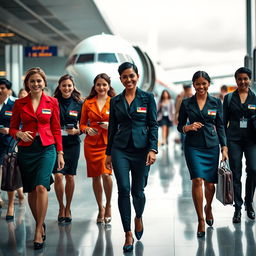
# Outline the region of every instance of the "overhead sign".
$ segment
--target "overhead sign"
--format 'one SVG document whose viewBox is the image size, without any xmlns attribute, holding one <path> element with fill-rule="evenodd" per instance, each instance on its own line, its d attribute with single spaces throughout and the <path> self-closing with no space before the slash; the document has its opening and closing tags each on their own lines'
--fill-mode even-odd
<svg viewBox="0 0 256 256">
<path fill-rule="evenodd" d="M 34 46 L 30 47 L 25 47 L 25 57 L 48 57 L 57 56 L 57 46 Z"/>
</svg>

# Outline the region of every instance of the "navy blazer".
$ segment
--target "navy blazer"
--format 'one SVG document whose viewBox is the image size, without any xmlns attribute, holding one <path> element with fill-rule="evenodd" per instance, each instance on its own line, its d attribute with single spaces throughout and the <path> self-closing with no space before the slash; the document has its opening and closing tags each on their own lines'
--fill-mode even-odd
<svg viewBox="0 0 256 256">
<path fill-rule="evenodd" d="M 110 102 L 110 112 L 108 134 L 108 143 L 106 153 L 107 155 L 111 155 L 111 151 L 112 147 L 123 148 L 127 148 L 129 143 L 129 139 L 132 138 L 133 142 L 135 148 L 149 150 L 154 149 L 157 153 L 158 135 L 158 129 L 157 116 L 156 105 L 153 94 L 148 92 L 143 91 L 137 87 L 136 91 L 136 95 L 133 101 L 130 106 L 130 110 L 128 113 L 127 105 L 125 97 L 125 90 L 120 94 L 112 98 Z"/>
<path fill-rule="evenodd" d="M 7 102 L 7 104 L 4 104 L 0 112 L 0 125 L 2 125 L 7 128 L 11 127 L 10 126 L 10 122 L 12 115 L 12 111 L 15 101 L 13 101 L 9 98 Z M 2 145 L 4 145 L 8 146 L 10 142 L 12 137 L 8 134 L 1 134 L 0 132 L 0 138 Z"/>
<path fill-rule="evenodd" d="M 196 131 L 187 131 L 185 139 L 185 144 L 190 146 L 197 147 L 204 147 L 208 148 L 213 147 L 218 145 L 225 146 L 227 145 L 224 126 L 223 121 L 222 109 L 222 105 L 221 100 L 211 96 L 208 93 L 207 100 L 201 112 L 200 110 L 195 95 L 189 98 L 183 100 L 180 108 L 178 121 L 178 131 L 183 133 L 183 127 L 189 120 L 189 124 L 196 122 L 201 122 L 204 126 Z"/>
<path fill-rule="evenodd" d="M 228 140 L 235 141 L 246 141 L 253 144 L 256 142 L 256 138 L 255 134 L 256 122 L 254 125 L 255 120 L 256 110 L 256 95 L 249 89 L 248 95 L 244 104 L 242 104 L 237 90 L 232 93 L 232 97 L 229 103 L 228 100 L 228 95 L 225 96 L 223 105 L 223 109 L 224 123 Z M 243 117 L 247 119 L 247 128 L 240 128 L 240 121 Z"/>
<path fill-rule="evenodd" d="M 81 116 L 81 111 L 83 102 L 81 101 L 79 102 L 72 98 L 71 100 L 70 98 L 70 103 L 67 107 L 64 99 L 58 99 L 59 103 L 60 111 L 60 121 L 61 127 L 62 129 L 66 129 L 66 125 L 69 124 L 73 124 L 76 129 L 79 127 L 79 124 Z M 62 140 L 63 144 L 79 144 L 81 141 L 78 134 L 74 135 L 62 136 Z"/>
</svg>

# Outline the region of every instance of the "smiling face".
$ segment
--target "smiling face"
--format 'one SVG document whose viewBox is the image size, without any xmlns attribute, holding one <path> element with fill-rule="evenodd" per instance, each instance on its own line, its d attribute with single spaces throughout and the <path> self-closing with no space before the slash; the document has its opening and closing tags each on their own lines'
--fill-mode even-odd
<svg viewBox="0 0 256 256">
<path fill-rule="evenodd" d="M 40 74 L 36 73 L 32 75 L 31 75 L 28 80 L 27 85 L 27 86 L 29 89 L 32 95 L 33 94 L 42 93 L 42 92 L 46 86 L 45 83 L 44 79 L 43 78 Z"/>
<path fill-rule="evenodd" d="M 202 77 L 197 78 L 194 82 L 193 85 L 193 87 L 194 87 L 197 94 L 201 96 L 203 96 L 203 95 L 207 94 L 209 86 L 210 86 L 210 84 L 208 80 Z"/>
<path fill-rule="evenodd" d="M 110 88 L 110 86 L 106 80 L 102 78 L 98 78 L 96 81 L 95 85 L 94 85 L 96 93 L 98 94 L 96 95 L 102 96 L 106 96 Z"/>
<path fill-rule="evenodd" d="M 131 68 L 127 68 L 129 69 L 125 69 L 120 76 L 120 79 L 123 85 L 125 86 L 126 90 L 131 90 L 136 89 L 137 81 L 138 83 L 139 75 Z"/>
<path fill-rule="evenodd" d="M 248 75 L 249 74 L 243 73 L 238 73 L 236 76 L 236 83 L 238 87 L 239 92 L 240 91 L 247 90 L 249 88 L 251 81 L 251 80 Z"/>
<path fill-rule="evenodd" d="M 63 80 L 61 83 L 60 82 L 59 89 L 61 93 L 63 98 L 70 98 L 72 94 L 72 93 L 74 90 L 74 86 L 73 82 L 69 79 L 65 79 L 67 80 Z"/>
</svg>

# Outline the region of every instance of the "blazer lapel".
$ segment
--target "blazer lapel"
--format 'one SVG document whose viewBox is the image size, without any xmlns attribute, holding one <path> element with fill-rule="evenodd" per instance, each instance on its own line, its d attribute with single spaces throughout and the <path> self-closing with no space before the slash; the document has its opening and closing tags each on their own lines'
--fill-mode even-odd
<svg viewBox="0 0 256 256">
<path fill-rule="evenodd" d="M 41 113 L 42 115 L 43 109 L 49 109 L 49 106 L 50 100 L 47 95 L 46 96 L 43 92 L 40 102 L 40 103 L 38 107 L 36 112 L 36 116 L 40 115 Z"/>
<path fill-rule="evenodd" d="M 35 118 L 36 118 L 35 112 L 34 112 L 32 104 L 31 96 L 29 93 L 29 95 L 22 99 L 21 103 L 24 104 L 23 111 L 30 115 L 31 116 Z"/>
<path fill-rule="evenodd" d="M 90 110 L 96 114 L 97 116 L 101 117 L 99 109 L 97 104 L 97 100 L 95 96 L 94 98 L 90 99 L 89 106 Z"/>
<path fill-rule="evenodd" d="M 129 113 L 128 114 L 127 103 L 124 95 L 125 91 L 125 89 L 122 93 L 115 97 L 118 97 L 116 98 L 116 102 L 115 107 L 117 112 L 118 111 L 122 113 L 122 114 L 129 117 L 130 119 L 131 117 Z"/>
</svg>

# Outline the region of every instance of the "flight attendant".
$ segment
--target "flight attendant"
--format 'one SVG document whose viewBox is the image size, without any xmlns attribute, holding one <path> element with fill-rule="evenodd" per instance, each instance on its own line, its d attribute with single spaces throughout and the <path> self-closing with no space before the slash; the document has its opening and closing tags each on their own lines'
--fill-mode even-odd
<svg viewBox="0 0 256 256">
<path fill-rule="evenodd" d="M 192 195 L 198 219 L 197 237 L 201 237 L 205 236 L 205 220 L 203 212 L 204 210 L 206 217 L 206 222 L 209 226 L 213 226 L 213 218 L 211 205 L 215 191 L 214 183 L 217 183 L 217 174 L 219 159 L 219 149 L 221 145 L 222 158 L 222 162 L 228 158 L 227 153 L 226 139 L 222 114 L 222 104 L 220 100 L 209 95 L 208 90 L 211 80 L 208 74 L 203 71 L 197 71 L 192 77 L 193 86 L 196 92 L 192 97 L 183 100 L 179 111 L 178 124 L 178 131 L 185 134 L 184 150 L 186 162 L 189 170 L 192 183 Z M 203 185 L 204 185 L 206 204 L 203 209 Z"/>
<path fill-rule="evenodd" d="M 80 143 L 81 141 L 79 137 L 80 133 L 79 122 L 81 115 L 82 101 L 80 92 L 76 88 L 72 76 L 66 74 L 59 79 L 57 88 L 56 88 L 54 93 L 54 97 L 58 99 L 60 110 L 60 120 L 62 131 L 62 139 L 64 155 L 65 166 L 62 170 L 58 170 L 57 162 L 53 171 L 55 178 L 54 187 L 57 198 L 59 205 L 58 223 L 68 222 L 72 222 L 71 209 L 71 203 L 75 187 L 74 178 L 76 174 L 77 167 L 80 153 Z M 63 201 L 64 192 L 65 190 L 66 202 L 65 207 Z M 65 189 L 63 183 L 63 176 L 65 176 L 66 184 Z"/>
<path fill-rule="evenodd" d="M 135 237 L 139 240 L 143 233 L 143 226 L 142 217 L 145 205 L 144 187 L 146 186 L 149 166 L 155 162 L 156 158 L 158 138 L 158 129 L 156 105 L 153 94 L 141 90 L 137 88 L 137 84 L 139 77 L 138 70 L 135 64 L 125 62 L 119 66 L 118 70 L 121 81 L 125 88 L 123 92 L 111 100 L 110 105 L 110 114 L 108 138 L 108 144 L 106 152 L 107 157 L 106 162 L 106 167 L 110 170 L 113 168 L 118 187 L 118 204 L 125 235 L 125 242 L 123 248 L 123 252 L 129 252 L 133 250 L 134 239 L 131 230 L 131 215 L 130 192 L 131 192 L 136 215 L 135 220 Z M 131 171 L 131 182 L 129 175 Z"/>
<path fill-rule="evenodd" d="M 36 223 L 34 239 L 34 250 L 43 248 L 45 238 L 46 239 L 44 222 L 48 205 L 48 192 L 50 189 L 51 176 L 57 156 L 58 166 L 59 170 L 63 168 L 64 164 L 61 133 L 59 117 L 59 108 L 57 99 L 45 95 L 43 91 L 47 85 L 45 73 L 39 68 L 31 68 L 26 73 L 24 81 L 25 90 L 29 93 L 26 97 L 16 100 L 14 105 L 10 127 L 10 133 L 15 139 L 19 138 L 21 140 L 18 145 L 18 161 L 21 172 L 24 192 L 28 192 L 28 200 L 30 208 Z M 22 127 L 20 126 L 22 122 Z"/>
<path fill-rule="evenodd" d="M 87 165 L 87 176 L 92 178 L 92 183 L 95 196 L 98 206 L 98 213 L 96 223 L 109 223 L 111 220 L 111 206 L 112 184 L 112 171 L 107 169 L 105 166 L 105 154 L 107 142 L 107 138 L 109 118 L 109 108 L 110 98 L 115 95 L 114 89 L 111 86 L 111 81 L 109 75 L 102 73 L 95 77 L 93 86 L 89 95 L 83 104 L 80 125 L 80 130 L 86 134 L 84 142 L 84 153 Z M 106 199 L 106 204 L 104 208 L 102 197 L 103 190 L 104 190 Z"/>
<path fill-rule="evenodd" d="M 246 160 L 245 165 L 246 174 L 245 195 L 244 202 L 248 217 L 253 220 L 255 219 L 255 213 L 252 204 L 255 190 L 256 180 L 256 167 L 255 163 L 256 155 L 256 141 L 255 137 L 256 125 L 256 96 L 250 88 L 252 74 L 251 70 L 245 67 L 240 67 L 235 73 L 235 77 L 237 88 L 234 92 L 225 96 L 223 105 L 224 117 L 224 124 L 226 129 L 230 167 L 233 173 L 234 201 L 235 211 L 233 217 L 233 223 L 241 223 L 241 209 L 243 204 L 242 193 L 242 185 L 241 181 L 242 171 L 242 158 L 244 154 Z"/>
</svg>

